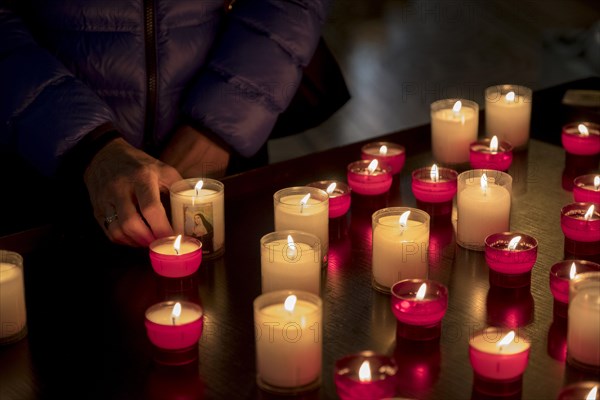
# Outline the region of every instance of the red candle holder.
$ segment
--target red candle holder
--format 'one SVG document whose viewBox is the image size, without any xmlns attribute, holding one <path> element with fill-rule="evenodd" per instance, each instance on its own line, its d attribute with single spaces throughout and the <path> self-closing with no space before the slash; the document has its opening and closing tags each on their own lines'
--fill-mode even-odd
<svg viewBox="0 0 600 400">
<path fill-rule="evenodd" d="M 194 238 L 180 235 L 180 246 L 176 247 L 176 236 L 172 236 L 158 239 L 150 244 L 149 253 L 152 266 L 155 272 L 163 277 L 172 278 L 179 278 L 191 275 L 197 271 L 202 261 L 202 243 L 198 240 Z"/>
<path fill-rule="evenodd" d="M 581 123 L 570 123 L 563 126 L 561 138 L 562 144 L 566 151 L 573 154 L 584 155 L 592 155 L 600 153 L 600 124 L 589 122 L 583 122 Z"/>
<path fill-rule="evenodd" d="M 384 162 L 377 161 L 377 164 L 372 164 L 373 160 L 361 160 L 350 163 L 347 167 L 347 180 L 349 185 L 354 192 L 363 195 L 379 195 L 387 192 L 392 184 L 392 170 L 390 165 Z M 368 170 L 371 165 L 376 165 L 374 169 Z"/>
<path fill-rule="evenodd" d="M 399 322 L 397 334 L 401 337 L 419 340 L 428 340 L 439 337 L 441 333 L 441 322 L 447 309 L 448 301 L 448 290 L 443 284 L 431 280 L 419 279 L 406 279 L 395 283 L 391 288 L 391 309 Z"/>
<path fill-rule="evenodd" d="M 588 174 L 576 177 L 573 182 L 573 196 L 575 202 L 588 202 L 593 203 L 600 204 L 600 174 Z"/>
<path fill-rule="evenodd" d="M 591 399 L 595 400 L 600 398 L 600 381 L 582 381 L 580 382 L 574 383 L 567 386 L 562 389 L 559 394 L 557 400 L 584 400 Z"/>
<path fill-rule="evenodd" d="M 398 368 L 394 360 L 386 356 L 377 354 L 371 351 L 364 351 L 357 354 L 346 356 L 336 361 L 334 369 L 334 379 L 338 395 L 341 400 L 376 400 L 387 397 L 391 397 L 395 396 L 397 373 Z M 366 376 L 368 368 L 368 379 Z"/>
<path fill-rule="evenodd" d="M 513 159 L 513 147 L 509 142 L 503 141 L 499 141 L 494 147 L 492 141 L 493 138 L 485 138 L 470 144 L 470 164 L 473 169 L 490 169 L 502 171 L 507 171 L 511 164 Z"/>
<path fill-rule="evenodd" d="M 416 169 L 412 173 L 412 190 L 414 195 L 417 200 L 429 203 L 439 203 L 451 201 L 456 194 L 457 190 L 457 182 L 458 172 L 452 169 L 441 167 L 434 166 Z"/>
<path fill-rule="evenodd" d="M 323 180 L 307 184 L 307 186 L 314 187 L 324 190 L 329 196 L 329 217 L 330 219 L 339 217 L 345 215 L 349 210 L 351 203 L 351 188 L 346 183 L 333 180 Z"/>
<path fill-rule="evenodd" d="M 489 279 L 492 286 L 508 287 L 510 288 L 526 286 L 530 286 L 531 276 L 531 271 L 537 259 L 537 249 L 538 243 L 536 239 L 531 236 L 521 233 L 513 232 L 494 233 L 484 239 L 485 249 L 485 259 L 490 268 Z"/>
<path fill-rule="evenodd" d="M 395 143 L 387 142 L 374 142 L 362 146 L 361 151 L 361 158 L 364 160 L 369 160 L 376 159 L 380 161 L 389 164 L 392 170 L 393 175 L 400 173 L 405 163 L 406 155 L 404 147 Z"/>
<path fill-rule="evenodd" d="M 600 212 L 598 204 L 578 202 L 580 203 L 572 203 L 561 208 L 561 227 L 564 234 L 569 239 L 580 242 L 593 242 L 600 241 Z M 591 208 L 592 212 L 586 218 L 586 212 L 587 214 Z"/>
<path fill-rule="evenodd" d="M 403 378 L 398 380 L 398 390 L 400 394 L 411 393 L 411 398 L 426 398 L 430 390 L 438 380 L 441 370 L 442 360 L 439 341 L 419 341 L 409 340 L 397 337 L 393 355 L 395 361 L 398 366 L 398 376 Z"/>
<path fill-rule="evenodd" d="M 549 274 L 549 283 L 551 292 L 554 298 L 554 313 L 565 318 L 568 314 L 569 290 L 570 280 L 574 278 L 576 274 L 580 273 L 589 272 L 600 271 L 600 264 L 585 260 L 564 260 L 554 264 L 551 268 Z"/>
<path fill-rule="evenodd" d="M 196 345 L 202 334 L 203 324 L 203 309 L 197 304 L 185 301 L 166 301 L 153 305 L 147 309 L 145 315 L 145 326 L 149 340 L 157 349 L 157 359 L 160 363 L 177 365 L 189 363 L 197 357 Z"/>
</svg>

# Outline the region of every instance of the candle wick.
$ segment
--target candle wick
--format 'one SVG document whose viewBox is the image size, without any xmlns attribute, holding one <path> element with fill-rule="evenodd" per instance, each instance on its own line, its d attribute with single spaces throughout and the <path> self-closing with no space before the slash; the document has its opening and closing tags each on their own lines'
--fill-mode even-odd
<svg viewBox="0 0 600 400">
<path fill-rule="evenodd" d="M 178 249 L 174 248 L 174 250 L 177 256 L 178 254 L 179 256 L 179 252 Z"/>
<path fill-rule="evenodd" d="M 301 205 L 300 211 L 301 215 L 303 212 L 304 204 L 303 203 L 299 204 Z"/>
</svg>

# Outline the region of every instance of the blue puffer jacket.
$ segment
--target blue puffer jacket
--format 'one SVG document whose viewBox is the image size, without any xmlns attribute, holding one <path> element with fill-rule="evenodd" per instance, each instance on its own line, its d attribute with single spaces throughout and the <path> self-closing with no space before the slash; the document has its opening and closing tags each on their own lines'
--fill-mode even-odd
<svg viewBox="0 0 600 400">
<path fill-rule="evenodd" d="M 147 144 L 164 145 L 178 120 L 188 117 L 196 124 L 214 132 L 243 156 L 251 156 L 265 143 L 278 116 L 289 104 L 301 79 L 301 68 L 308 63 L 316 47 L 329 5 L 327 0 L 238 0 L 230 13 L 225 13 L 223 0 L 28 0 L 27 6 L 13 9 L 0 0 L 0 144 L 14 149 L 48 175 L 54 172 L 62 156 L 87 134 L 102 125 L 112 123 L 131 144 L 140 148 Z"/>
</svg>

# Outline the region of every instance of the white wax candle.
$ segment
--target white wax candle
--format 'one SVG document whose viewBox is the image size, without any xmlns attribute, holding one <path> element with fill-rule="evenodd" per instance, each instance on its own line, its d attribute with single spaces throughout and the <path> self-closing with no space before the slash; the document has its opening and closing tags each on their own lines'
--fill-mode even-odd
<svg viewBox="0 0 600 400">
<path fill-rule="evenodd" d="M 498 338 L 490 335 L 479 334 L 472 338 L 469 343 L 475 349 L 488 354 L 507 355 L 511 355 L 521 353 L 529 348 L 530 344 L 522 338 L 518 338 L 505 345 L 500 345 L 498 344 L 502 337 Z"/>
<path fill-rule="evenodd" d="M 569 356 L 582 363 L 593 366 L 600 367 L 600 294 L 597 286 L 582 289 L 569 301 L 568 314 L 568 322 L 567 347 Z"/>
<path fill-rule="evenodd" d="M 294 247 L 289 246 L 287 240 L 275 240 L 265 244 L 261 248 L 261 266 L 262 288 L 263 293 L 285 289 L 309 291 L 319 296 L 320 292 L 321 259 L 320 252 L 316 252 L 309 244 L 298 242 L 294 242 Z"/>
<path fill-rule="evenodd" d="M 181 255 L 185 254 L 190 253 L 197 250 L 198 246 L 195 244 L 190 242 L 182 241 L 178 254 L 174 249 L 173 243 L 163 243 L 153 246 L 152 250 L 158 253 L 166 255 L 175 255 L 177 254 Z"/>
<path fill-rule="evenodd" d="M 449 164 L 459 164 L 469 161 L 469 154 L 470 144 L 477 140 L 478 122 L 478 113 L 470 107 L 462 106 L 459 112 L 454 112 L 451 108 L 438 110 L 431 113 L 432 149 L 434 158 L 439 162 Z"/>
<path fill-rule="evenodd" d="M 24 283 L 22 269 L 11 263 L 6 263 L 2 262 L 0 265 L 0 340 L 18 334 L 26 326 L 26 313 L 24 291 Z"/>
<path fill-rule="evenodd" d="M 309 198 L 305 205 L 301 207 L 301 201 L 306 195 L 301 194 L 297 195 L 291 195 L 282 197 L 275 205 L 274 218 L 275 231 L 286 230 L 296 230 L 310 233 L 318 237 L 321 243 L 322 255 L 326 255 L 328 250 L 329 225 L 328 210 L 328 201 L 323 202 L 313 198 Z"/>
<path fill-rule="evenodd" d="M 375 224 L 373 235 L 372 264 L 374 280 L 382 286 L 389 287 L 400 280 L 404 279 L 421 278 L 426 279 L 428 275 L 428 255 L 429 233 L 428 226 L 418 221 L 408 220 L 405 229 L 401 229 L 398 216 L 387 216 L 379 219 L 379 223 Z"/>
<path fill-rule="evenodd" d="M 182 325 L 198 320 L 203 315 L 199 310 L 187 307 L 185 303 L 181 303 L 181 312 L 179 316 L 175 317 L 175 324 L 173 322 L 173 307 L 162 307 L 154 309 L 146 314 L 146 318 L 150 321 L 160 325 Z"/>
<path fill-rule="evenodd" d="M 512 144 L 514 148 L 525 147 L 529 139 L 530 129 L 531 105 L 531 101 L 522 96 L 516 95 L 513 100 L 507 98 L 506 94 L 499 97 L 486 98 L 485 114 L 486 128 L 486 136 L 491 137 L 495 135 L 499 140 L 508 142 Z"/>
<path fill-rule="evenodd" d="M 269 305 L 255 312 L 255 323 L 257 332 L 256 347 L 257 372 L 261 379 L 271 385 L 285 388 L 289 388 L 307 385 L 319 378 L 321 373 L 322 357 L 322 329 L 321 325 L 322 311 L 317 305 L 307 301 L 298 299 L 292 311 L 287 311 L 282 304 Z"/>
</svg>

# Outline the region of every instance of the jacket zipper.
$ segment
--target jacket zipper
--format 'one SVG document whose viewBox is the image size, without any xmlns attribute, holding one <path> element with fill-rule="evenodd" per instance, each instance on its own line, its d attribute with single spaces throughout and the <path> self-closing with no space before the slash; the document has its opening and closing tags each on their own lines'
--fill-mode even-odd
<svg viewBox="0 0 600 400">
<path fill-rule="evenodd" d="M 144 35 L 147 84 L 146 106 L 144 132 L 144 147 L 151 155 L 156 144 L 154 138 L 156 118 L 157 94 L 157 80 L 156 41 L 155 18 L 155 11 L 154 0 L 144 0 L 145 31 Z"/>
</svg>

